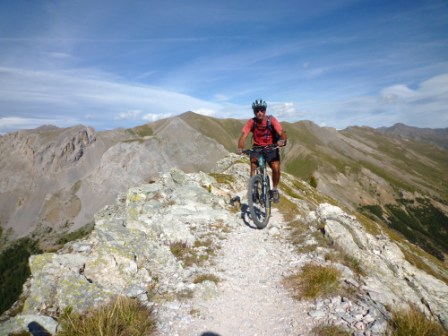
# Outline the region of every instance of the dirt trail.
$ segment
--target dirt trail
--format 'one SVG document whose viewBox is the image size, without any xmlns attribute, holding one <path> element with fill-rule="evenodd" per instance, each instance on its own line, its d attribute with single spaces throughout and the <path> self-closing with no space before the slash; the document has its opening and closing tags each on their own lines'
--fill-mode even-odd
<svg viewBox="0 0 448 336">
<path fill-rule="evenodd" d="M 216 297 L 208 300 L 193 300 L 189 307 L 194 314 L 181 318 L 171 325 L 170 335 L 221 335 L 309 335 L 313 324 L 307 313 L 307 304 L 293 299 L 282 283 L 283 276 L 290 273 L 292 268 L 300 262 L 299 257 L 294 251 L 292 245 L 285 240 L 286 230 L 282 226 L 283 220 L 279 213 L 274 209 L 271 221 L 266 229 L 262 230 L 251 228 L 241 220 L 241 224 L 231 232 L 222 244 L 221 253 L 216 259 L 215 273 L 222 279 L 218 285 L 219 293 Z"/>
</svg>

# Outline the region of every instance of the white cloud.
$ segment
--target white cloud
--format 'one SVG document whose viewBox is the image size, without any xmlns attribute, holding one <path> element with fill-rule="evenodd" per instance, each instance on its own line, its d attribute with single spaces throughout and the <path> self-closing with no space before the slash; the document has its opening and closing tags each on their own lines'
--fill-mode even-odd
<svg viewBox="0 0 448 336">
<path fill-rule="evenodd" d="M 114 119 L 119 120 L 134 120 L 138 119 L 138 117 L 142 112 L 142 110 L 129 110 L 131 111 L 124 112 L 117 115 Z"/>
<path fill-rule="evenodd" d="M 380 94 L 381 100 L 386 103 L 395 103 L 403 99 L 407 99 L 410 98 L 415 97 L 416 93 L 415 91 L 408 88 L 407 86 L 403 85 L 395 85 L 384 89 Z"/>
<path fill-rule="evenodd" d="M 283 119 L 296 121 L 300 119 L 304 114 L 304 111 L 299 110 L 296 106 L 296 103 L 292 102 L 286 102 L 282 103 L 278 102 L 279 103 L 269 103 L 268 106 L 268 114 L 272 114 L 280 119 Z"/>
<path fill-rule="evenodd" d="M 324 123 L 328 125 L 333 125 L 338 128 L 344 128 L 351 125 L 367 125 L 373 127 L 390 126 L 396 123 L 402 123 L 418 127 L 443 128 L 447 127 L 448 123 L 448 73 L 425 80 L 414 90 L 407 85 L 394 85 L 387 87 L 380 91 L 378 96 L 366 96 L 352 97 L 346 100 L 327 102 L 323 103 L 317 102 L 310 104 L 310 108 L 313 112 L 313 119 L 319 123 Z"/>
<path fill-rule="evenodd" d="M 39 119 L 33 118 L 11 117 L 0 117 L 0 134 L 9 133 L 7 132 L 12 132 L 18 129 L 32 129 L 41 126 L 45 124 L 50 124 L 59 126 L 63 127 L 68 125 L 63 123 L 56 119 Z"/>
<path fill-rule="evenodd" d="M 147 113 L 149 114 L 145 114 L 142 118 L 142 120 L 149 121 L 149 122 L 153 122 L 161 119 L 168 118 L 172 116 L 173 115 L 169 113 L 165 114 L 159 114 Z"/>
<path fill-rule="evenodd" d="M 196 113 L 208 116 L 212 116 L 216 114 L 216 111 L 214 109 L 204 108 L 199 108 L 193 111 L 196 112 Z"/>
</svg>

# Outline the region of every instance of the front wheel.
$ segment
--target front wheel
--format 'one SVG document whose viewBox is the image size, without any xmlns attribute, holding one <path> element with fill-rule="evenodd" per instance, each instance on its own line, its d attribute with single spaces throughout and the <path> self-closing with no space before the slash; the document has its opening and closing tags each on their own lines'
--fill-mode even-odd
<svg viewBox="0 0 448 336">
<path fill-rule="evenodd" d="M 251 217 L 256 226 L 260 229 L 265 228 L 268 223 L 270 217 L 271 211 L 271 204 L 270 195 L 267 193 L 270 189 L 270 183 L 269 178 L 270 177 L 266 176 L 265 183 L 266 188 L 263 188 L 263 179 L 262 175 L 255 174 L 251 177 L 249 181 L 248 190 L 248 203 Z"/>
</svg>

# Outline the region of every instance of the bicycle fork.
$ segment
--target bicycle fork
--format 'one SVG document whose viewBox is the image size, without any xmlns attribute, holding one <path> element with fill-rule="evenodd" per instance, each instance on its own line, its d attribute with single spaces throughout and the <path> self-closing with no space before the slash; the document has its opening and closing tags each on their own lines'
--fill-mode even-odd
<svg viewBox="0 0 448 336">
<path fill-rule="evenodd" d="M 260 204 L 264 205 L 266 200 L 267 200 L 266 196 L 267 191 L 266 178 L 266 169 L 263 155 L 260 155 L 258 159 L 258 167 L 260 171 L 260 174 L 262 178 L 262 183 L 261 194 L 259 200 Z"/>
</svg>

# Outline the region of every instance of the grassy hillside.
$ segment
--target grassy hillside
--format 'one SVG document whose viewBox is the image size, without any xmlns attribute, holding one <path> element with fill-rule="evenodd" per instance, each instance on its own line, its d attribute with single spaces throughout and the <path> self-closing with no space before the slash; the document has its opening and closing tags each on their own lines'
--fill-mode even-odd
<svg viewBox="0 0 448 336">
<path fill-rule="evenodd" d="M 353 127 L 340 132 L 345 136 L 353 139 L 372 147 L 376 150 L 375 158 L 379 161 L 385 161 L 389 164 L 383 169 L 396 179 L 402 180 L 410 188 L 420 189 L 423 188 L 440 194 L 442 198 L 448 199 L 448 152 L 442 148 L 428 143 L 411 140 L 404 140 L 391 137 L 369 128 Z"/>
<path fill-rule="evenodd" d="M 244 120 L 230 119 L 220 119 L 204 116 L 192 112 L 188 112 L 181 115 L 180 118 L 189 124 L 190 126 L 206 136 L 215 140 L 226 148 L 229 152 L 235 152 L 237 145 L 237 141 L 241 134 L 242 127 L 244 126 Z"/>
</svg>

